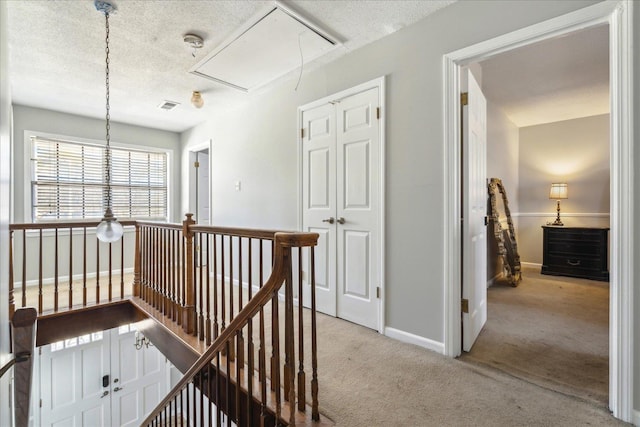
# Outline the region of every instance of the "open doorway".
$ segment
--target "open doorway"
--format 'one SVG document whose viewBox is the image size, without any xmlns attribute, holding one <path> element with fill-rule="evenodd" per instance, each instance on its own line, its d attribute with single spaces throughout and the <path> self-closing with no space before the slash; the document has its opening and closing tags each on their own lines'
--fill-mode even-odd
<svg viewBox="0 0 640 427">
<path fill-rule="evenodd" d="M 608 274 L 598 275 L 598 259 L 608 273 L 607 259 L 610 198 L 609 87 L 609 25 L 601 25 L 532 44 L 497 55 L 472 66 L 481 81 L 482 91 L 487 100 L 487 178 L 500 178 L 507 193 L 517 237 L 517 246 L 523 268 L 522 281 L 518 287 L 513 287 L 504 278 L 502 260 L 497 255 L 497 242 L 487 238 L 487 321 L 471 349 L 466 348 L 461 360 L 489 365 L 530 382 L 606 406 L 608 402 L 609 291 Z M 542 228 L 555 220 L 556 200 L 549 200 L 551 183 L 565 183 L 570 196 L 562 202 L 562 226 L 554 226 L 554 230 Z M 493 224 L 489 223 L 487 236 L 492 237 Z M 542 237 L 554 232 L 551 243 Z M 542 264 L 550 275 L 541 275 Z M 605 246 L 596 244 L 600 235 Z"/>
<path fill-rule="evenodd" d="M 210 225 L 210 174 L 209 147 L 196 151 L 189 151 L 189 164 L 190 168 L 189 177 L 190 182 L 189 191 L 189 208 L 190 212 L 194 213 L 194 218 L 198 224 L 205 225 Z"/>
<path fill-rule="evenodd" d="M 633 301 L 631 297 L 633 281 L 633 267 L 631 257 L 633 246 L 632 236 L 628 232 L 632 224 L 632 209 L 625 201 L 632 187 L 633 158 L 629 155 L 631 148 L 632 103 L 629 84 L 632 73 L 632 65 L 629 59 L 631 34 L 628 16 L 630 5 L 627 1 L 600 3 L 566 15 L 447 54 L 444 58 L 445 67 L 445 94 L 444 103 L 446 122 L 445 130 L 447 199 L 445 205 L 446 216 L 445 231 L 446 253 L 445 274 L 446 281 L 445 296 L 446 306 L 445 353 L 455 357 L 461 354 L 461 309 L 462 257 L 461 253 L 462 241 L 456 238 L 460 235 L 461 189 L 457 172 L 461 167 L 460 144 L 460 114 L 458 104 L 460 96 L 460 75 L 462 67 L 508 51 L 555 37 L 571 34 L 577 30 L 609 24 L 610 48 L 609 66 L 611 71 L 610 88 L 611 119 L 610 144 L 611 169 L 610 204 L 611 223 L 610 242 L 610 275 L 609 310 L 610 314 L 609 333 L 609 407 L 615 416 L 626 421 L 631 421 L 633 413 L 631 399 L 633 388 L 632 378 L 633 354 L 630 333 L 632 326 Z"/>
</svg>

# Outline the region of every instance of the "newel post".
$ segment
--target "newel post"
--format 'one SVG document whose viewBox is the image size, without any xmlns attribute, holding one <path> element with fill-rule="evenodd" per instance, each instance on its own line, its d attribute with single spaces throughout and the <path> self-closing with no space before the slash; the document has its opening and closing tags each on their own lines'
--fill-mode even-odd
<svg viewBox="0 0 640 427">
<path fill-rule="evenodd" d="M 133 291 L 133 295 L 137 297 L 141 297 L 140 283 L 141 285 L 141 252 L 140 231 L 140 227 L 136 221 L 135 228 L 135 247 L 134 268 Z"/>
<path fill-rule="evenodd" d="M 185 252 L 186 258 L 184 267 L 186 272 L 185 295 L 185 300 L 182 312 L 183 316 L 182 326 L 185 332 L 191 334 L 195 332 L 196 315 L 195 308 L 195 288 L 194 273 L 193 258 L 194 254 L 193 239 L 194 234 L 189 227 L 196 223 L 192 213 L 187 213 L 186 218 L 183 222 L 183 235 L 185 239 Z"/>
<path fill-rule="evenodd" d="M 9 319 L 12 319 L 15 312 L 14 286 L 14 266 L 13 268 L 14 260 L 13 253 L 14 237 L 13 230 L 10 230 L 9 233 L 10 237 L 9 252 L 9 294 L 8 298 L 9 306 Z"/>
</svg>

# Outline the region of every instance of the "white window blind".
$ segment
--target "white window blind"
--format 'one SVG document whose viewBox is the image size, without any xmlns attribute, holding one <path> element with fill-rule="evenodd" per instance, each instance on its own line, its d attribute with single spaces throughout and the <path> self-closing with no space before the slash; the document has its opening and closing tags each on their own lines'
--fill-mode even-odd
<svg viewBox="0 0 640 427">
<path fill-rule="evenodd" d="M 78 142 L 34 137 L 32 141 L 32 218 L 36 221 L 88 219 L 101 219 L 106 207 L 107 190 L 105 168 L 105 146 Z M 139 218 L 165 220 L 167 216 L 167 153 L 121 148 L 111 146 L 111 178 L 112 208 L 114 214 L 118 219 Z"/>
</svg>

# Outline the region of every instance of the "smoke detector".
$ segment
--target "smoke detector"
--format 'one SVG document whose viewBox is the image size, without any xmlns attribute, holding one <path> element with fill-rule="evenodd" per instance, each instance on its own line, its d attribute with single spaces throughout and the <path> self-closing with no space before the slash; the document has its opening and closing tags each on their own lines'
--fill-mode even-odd
<svg viewBox="0 0 640 427">
<path fill-rule="evenodd" d="M 203 47 L 204 43 L 203 39 L 199 36 L 194 34 L 185 34 L 183 37 L 183 41 L 195 50 L 195 49 L 199 49 Z"/>
</svg>

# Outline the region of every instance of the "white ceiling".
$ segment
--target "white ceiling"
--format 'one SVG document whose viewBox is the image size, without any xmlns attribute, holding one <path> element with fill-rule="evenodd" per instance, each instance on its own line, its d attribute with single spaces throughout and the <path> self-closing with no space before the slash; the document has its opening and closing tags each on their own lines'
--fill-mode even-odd
<svg viewBox="0 0 640 427">
<path fill-rule="evenodd" d="M 498 105 L 516 126 L 522 127 L 609 113 L 609 49 L 608 26 L 604 25 L 599 27 L 579 31 L 560 37 L 544 41 L 498 55 L 481 63 L 482 73 L 482 86 L 486 97 Z"/>
<path fill-rule="evenodd" d="M 206 120 L 213 106 L 229 106 L 247 100 L 247 94 L 187 72 L 259 12 L 272 5 L 273 1 L 243 0 L 115 0 L 118 11 L 110 17 L 111 97 L 111 118 L 115 121 L 180 132 Z M 13 103 L 100 118 L 105 115 L 104 62 L 105 32 L 103 15 L 96 11 L 92 0 L 11 0 L 7 2 L 9 14 L 10 74 Z M 499 55 L 482 62 L 483 88 L 488 98 L 500 106 L 518 127 L 607 113 L 609 109 L 608 84 L 608 35 L 606 25 L 542 42 Z M 292 0 L 283 3 L 340 40 L 343 45 L 303 67 L 307 71 L 418 21 L 454 1 L 310 0 Z M 181 40 L 184 33 L 196 33 L 204 38 L 205 46 L 192 57 L 192 50 Z M 198 111 L 188 103 L 193 90 L 202 91 L 206 105 Z M 156 108 L 164 99 L 182 103 L 171 112 Z M 272 83 L 298 79 L 299 67 Z"/>
<path fill-rule="evenodd" d="M 110 17 L 111 118 L 115 121 L 180 132 L 205 120 L 212 105 L 229 105 L 246 99 L 247 95 L 222 85 L 188 73 L 189 69 L 232 34 L 255 14 L 274 3 L 273 1 L 171 0 L 116 0 L 117 12 Z M 13 103 L 99 118 L 105 115 L 105 57 L 105 20 L 103 15 L 96 11 L 92 0 L 12 0 L 7 2 L 9 14 L 10 76 Z M 309 1 L 295 0 L 284 2 L 287 6 L 338 38 L 343 45 L 303 67 L 309 70 L 413 23 L 449 4 L 453 0 L 431 1 Z M 192 51 L 182 40 L 185 33 L 195 33 L 204 38 L 205 46 L 192 57 Z M 194 89 L 202 92 L 206 104 L 200 111 L 190 105 L 189 100 Z M 182 103 L 171 112 L 156 108 L 164 99 Z M 279 80 L 297 78 L 297 71 L 292 71 Z"/>
</svg>

